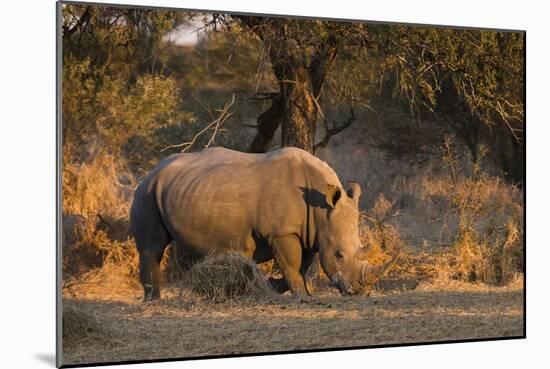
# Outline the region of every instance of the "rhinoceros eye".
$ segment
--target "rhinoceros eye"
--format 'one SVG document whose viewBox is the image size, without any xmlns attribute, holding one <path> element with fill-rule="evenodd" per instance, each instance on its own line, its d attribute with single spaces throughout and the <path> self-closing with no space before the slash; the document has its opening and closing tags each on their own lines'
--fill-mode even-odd
<svg viewBox="0 0 550 369">
<path fill-rule="evenodd" d="M 343 259 L 344 256 L 343 255 L 341 251 L 339 250 L 338 249 L 335 253 L 336 258 L 339 259 Z"/>
</svg>

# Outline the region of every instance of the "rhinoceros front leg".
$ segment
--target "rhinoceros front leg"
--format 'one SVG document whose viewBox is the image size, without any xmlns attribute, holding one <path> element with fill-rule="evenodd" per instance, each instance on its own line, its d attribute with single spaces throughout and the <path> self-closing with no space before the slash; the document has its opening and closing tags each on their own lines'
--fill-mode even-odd
<svg viewBox="0 0 550 369">
<path fill-rule="evenodd" d="M 275 278 L 271 277 L 270 276 L 269 281 L 271 285 L 277 292 L 282 294 L 283 293 L 289 290 L 289 286 L 285 278 Z"/>
<path fill-rule="evenodd" d="M 302 250 L 300 241 L 296 235 L 288 235 L 286 236 L 273 238 L 271 244 L 275 261 L 284 276 L 284 281 L 279 279 L 276 283 L 281 285 L 279 286 L 275 285 L 276 288 L 281 286 L 280 290 L 286 290 L 284 284 L 286 283 L 292 294 L 296 296 L 308 294 L 304 276 L 301 272 L 302 266 Z"/>
</svg>

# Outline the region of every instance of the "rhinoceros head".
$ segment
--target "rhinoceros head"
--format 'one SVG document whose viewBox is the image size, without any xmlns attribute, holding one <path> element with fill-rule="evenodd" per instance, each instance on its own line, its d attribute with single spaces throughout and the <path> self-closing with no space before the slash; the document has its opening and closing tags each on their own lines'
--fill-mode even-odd
<svg viewBox="0 0 550 369">
<path fill-rule="evenodd" d="M 346 194 L 339 186 L 329 185 L 325 195 L 328 208 L 326 216 L 318 220 L 318 241 L 320 260 L 322 268 L 333 284 L 344 295 L 363 293 L 366 287 L 375 281 L 393 265 L 397 256 L 392 259 L 392 261 L 377 267 L 369 266 L 366 260 L 366 248 L 362 247 L 359 235 L 358 225 L 359 219 L 359 198 L 361 194 L 361 187 L 356 183 L 350 181 L 350 187 Z"/>
</svg>

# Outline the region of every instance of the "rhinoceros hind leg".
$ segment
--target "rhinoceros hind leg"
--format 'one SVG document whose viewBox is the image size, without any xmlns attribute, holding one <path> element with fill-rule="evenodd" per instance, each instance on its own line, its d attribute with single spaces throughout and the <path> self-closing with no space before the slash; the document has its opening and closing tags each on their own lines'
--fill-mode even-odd
<svg viewBox="0 0 550 369">
<path fill-rule="evenodd" d="M 165 226 L 153 198 L 144 198 L 138 194 L 132 206 L 131 213 L 131 228 L 139 254 L 140 266 L 140 281 L 144 289 L 144 301 L 156 300 L 160 298 L 160 263 L 167 245 L 173 240 Z"/>
<path fill-rule="evenodd" d="M 144 301 L 151 301 L 160 299 L 160 262 L 164 253 L 152 253 L 148 251 L 142 251 L 140 254 L 140 280 L 144 289 Z"/>
<path fill-rule="evenodd" d="M 144 301 L 148 301 L 155 300 L 160 298 L 160 265 L 165 249 L 172 239 L 162 224 L 156 224 L 157 228 L 145 226 L 134 231 L 134 235 L 139 253 L 140 266 L 140 281 L 144 289 Z"/>
<path fill-rule="evenodd" d="M 300 241 L 296 235 L 287 235 L 282 237 L 274 237 L 271 242 L 274 258 L 277 265 L 283 274 L 284 277 L 292 294 L 296 296 L 309 294 L 306 285 L 304 276 L 301 272 L 302 260 L 302 250 Z"/>
</svg>

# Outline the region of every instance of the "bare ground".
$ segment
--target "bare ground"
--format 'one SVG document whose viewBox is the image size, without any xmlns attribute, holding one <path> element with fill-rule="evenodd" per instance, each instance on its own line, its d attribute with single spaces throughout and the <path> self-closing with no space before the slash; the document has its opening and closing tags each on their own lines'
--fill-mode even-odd
<svg viewBox="0 0 550 369">
<path fill-rule="evenodd" d="M 523 336 L 523 283 L 517 283 L 501 288 L 461 283 L 420 285 L 414 290 L 375 293 L 367 297 L 342 297 L 329 288 L 317 291 L 314 297 L 298 300 L 285 295 L 278 298 L 259 301 L 241 299 L 219 304 L 209 303 L 185 289 L 174 287 L 163 289 L 163 300 L 150 303 L 142 303 L 139 289 L 134 288 L 125 292 L 75 287 L 64 291 L 64 331 L 63 363 L 68 364 L 137 360 L 299 350 L 453 340 Z"/>
</svg>

